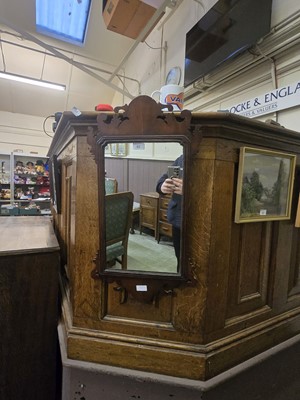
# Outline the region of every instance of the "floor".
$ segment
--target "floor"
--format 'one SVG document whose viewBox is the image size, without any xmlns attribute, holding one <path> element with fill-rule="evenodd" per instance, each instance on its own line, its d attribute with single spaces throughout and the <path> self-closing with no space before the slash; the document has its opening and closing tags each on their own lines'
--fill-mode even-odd
<svg viewBox="0 0 300 400">
<path fill-rule="evenodd" d="M 177 273 L 177 263 L 172 242 L 166 238 L 162 238 L 159 243 L 155 240 L 153 236 L 144 233 L 140 234 L 138 230 L 136 233 L 129 235 L 128 252 L 128 269 L 148 271 L 170 272 Z"/>
<path fill-rule="evenodd" d="M 174 250 L 173 244 L 171 239 L 166 237 L 161 237 L 159 244 L 153 236 L 151 231 L 147 232 L 144 228 L 142 234 L 140 234 L 139 230 L 135 229 L 135 233 L 129 233 L 128 246 L 127 270 L 156 272 L 177 273 L 177 261 Z M 121 264 L 117 262 L 112 265 L 112 269 L 121 269 Z"/>
</svg>

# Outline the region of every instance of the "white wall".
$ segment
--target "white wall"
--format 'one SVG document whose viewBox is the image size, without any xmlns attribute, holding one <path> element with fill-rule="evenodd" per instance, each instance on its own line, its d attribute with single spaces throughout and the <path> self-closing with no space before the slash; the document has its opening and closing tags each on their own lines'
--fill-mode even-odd
<svg viewBox="0 0 300 400">
<path fill-rule="evenodd" d="M 176 66 L 180 66 L 183 71 L 184 64 L 185 40 L 186 33 L 212 6 L 217 0 L 203 0 L 204 7 L 197 2 L 192 0 L 178 0 L 179 6 L 174 10 L 168 8 L 166 14 L 146 39 L 144 43 L 139 44 L 135 51 L 131 56 L 126 64 L 125 72 L 127 76 L 133 76 L 141 82 L 141 94 L 150 95 L 155 89 L 159 89 L 165 82 L 166 75 L 170 68 Z M 126 81 L 126 85 L 132 95 L 138 95 L 136 86 Z M 114 104 L 122 104 L 123 98 L 117 93 L 114 99 Z M 180 82 L 183 83 L 183 74 Z M 124 103 L 130 101 L 126 98 Z"/>
<path fill-rule="evenodd" d="M 40 156 L 46 156 L 51 142 L 51 137 L 47 136 L 47 134 L 51 136 L 53 135 L 52 126 L 53 119 L 46 121 L 45 126 L 46 134 L 43 130 L 44 118 L 36 117 L 32 116 L 0 111 L 0 152 L 12 152 L 21 150 L 25 154 L 29 154 L 32 152 Z"/>
<path fill-rule="evenodd" d="M 178 143 L 173 142 L 157 143 L 146 142 L 144 143 L 126 143 L 126 155 L 121 158 L 136 159 L 159 160 L 173 161 L 181 155 L 183 151 L 182 145 Z M 117 145 L 110 145 L 107 146 L 106 157 L 110 158 L 110 157 L 114 158 L 112 147 L 116 148 Z"/>
<path fill-rule="evenodd" d="M 170 16 L 164 17 L 165 23 L 159 23 L 156 28 L 146 39 L 147 44 L 153 48 L 164 47 L 167 43 L 167 50 L 162 49 L 158 50 L 152 49 L 143 42 L 139 45 L 126 64 L 125 72 L 127 76 L 134 76 L 140 81 L 142 94 L 150 95 L 156 89 L 164 84 L 166 75 L 169 69 L 174 66 L 180 66 L 183 71 L 184 65 L 185 36 L 188 31 L 216 1 L 202 0 L 203 7 L 198 1 L 190 0 L 183 0 L 173 13 L 169 11 Z M 283 45 L 279 55 L 274 57 L 274 64 L 267 56 L 251 70 L 244 73 L 235 74 L 229 81 L 224 79 L 217 85 L 213 84 L 211 89 L 205 90 L 196 94 L 189 100 L 185 102 L 185 108 L 196 111 L 214 111 L 226 109 L 240 102 L 256 97 L 276 88 L 300 81 L 299 50 L 299 44 L 290 47 Z M 298 0 L 273 0 L 272 19 L 272 27 L 277 29 L 279 24 L 295 13 L 300 13 L 300 5 Z M 287 128 L 299 131 L 298 117 L 299 111 L 299 106 L 259 117 L 263 121 L 270 118 L 277 121 Z M 113 101 L 113 105 L 120 105 L 131 101 L 116 94 Z M 126 82 L 127 87 L 133 95 L 138 95 L 136 87 Z M 244 58 L 249 57 L 249 53 L 244 56 L 238 57 L 237 64 Z M 225 69 L 222 67 L 217 70 L 220 75 L 224 74 Z M 228 65 L 229 70 L 233 67 L 234 62 Z M 285 40 L 284 34 L 281 40 Z M 189 92 L 189 87 L 185 92 Z"/>
</svg>

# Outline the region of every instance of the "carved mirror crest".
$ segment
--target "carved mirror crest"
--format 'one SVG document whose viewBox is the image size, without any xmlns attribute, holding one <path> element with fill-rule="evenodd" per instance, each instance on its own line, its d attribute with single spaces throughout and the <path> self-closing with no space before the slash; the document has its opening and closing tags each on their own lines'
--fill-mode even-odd
<svg viewBox="0 0 300 400">
<path fill-rule="evenodd" d="M 109 282 L 116 281 L 120 286 L 120 290 L 126 289 L 135 297 L 144 300 L 150 300 L 160 292 L 167 292 L 188 279 L 189 274 L 185 252 L 185 243 L 184 238 L 188 223 L 184 218 L 189 192 L 188 176 L 195 142 L 199 142 L 200 135 L 195 136 L 191 130 L 191 113 L 187 109 L 180 112 L 172 113 L 172 106 L 168 106 L 157 103 L 151 98 L 147 96 L 139 96 L 128 105 L 115 108 L 113 112 L 99 114 L 97 119 L 98 127 L 98 132 L 89 134 L 88 141 L 97 164 L 98 176 L 99 222 L 99 249 L 95 257 L 96 267 L 91 276 L 96 279 L 100 278 Z M 117 144 L 118 148 L 125 149 L 122 160 L 128 157 L 134 158 L 134 150 L 143 150 L 146 155 L 146 161 L 151 159 L 151 154 L 146 150 L 161 145 L 171 149 L 183 158 L 181 170 L 182 188 L 181 215 L 180 220 L 181 228 L 180 253 L 177 260 L 175 256 L 172 240 L 164 247 L 160 245 L 154 236 L 150 248 L 150 241 L 146 244 L 144 232 L 132 234 L 133 227 L 132 220 L 136 208 L 141 214 L 140 193 L 134 197 L 130 187 L 120 191 L 116 189 L 117 185 L 113 178 L 106 178 L 107 156 L 111 162 L 114 153 L 108 154 L 107 150 Z M 145 250 L 143 259 L 134 260 L 133 251 L 129 244 L 133 241 L 133 236 L 138 241 L 144 241 Z M 159 200 L 159 196 L 153 184 L 152 193 L 156 206 Z M 127 239 L 122 239 L 124 232 Z M 167 256 L 164 249 L 168 250 Z M 167 107 L 169 112 L 164 111 Z"/>
</svg>

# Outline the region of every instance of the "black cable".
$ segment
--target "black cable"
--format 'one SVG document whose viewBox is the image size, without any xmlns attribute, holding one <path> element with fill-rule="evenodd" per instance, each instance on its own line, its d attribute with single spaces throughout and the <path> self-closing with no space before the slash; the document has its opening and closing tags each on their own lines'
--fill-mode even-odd
<svg viewBox="0 0 300 400">
<path fill-rule="evenodd" d="M 156 50 L 163 49 L 163 47 L 153 47 L 149 45 L 146 41 L 143 42 L 151 49 Z"/>
<path fill-rule="evenodd" d="M 45 125 L 47 120 L 50 118 L 54 118 L 56 116 L 54 115 L 50 115 L 46 117 L 43 123 L 43 130 L 46 135 L 51 138 L 53 138 L 53 136 L 49 135 L 46 131 Z"/>
</svg>

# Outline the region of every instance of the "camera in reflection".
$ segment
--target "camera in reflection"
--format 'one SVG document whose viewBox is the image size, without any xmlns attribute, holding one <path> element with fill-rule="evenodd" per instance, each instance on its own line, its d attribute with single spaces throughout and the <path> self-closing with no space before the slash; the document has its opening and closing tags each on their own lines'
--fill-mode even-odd
<svg viewBox="0 0 300 400">
<path fill-rule="evenodd" d="M 168 177 L 172 179 L 173 178 L 178 178 L 182 179 L 183 172 L 183 168 L 182 168 L 179 166 L 168 166 Z"/>
</svg>

